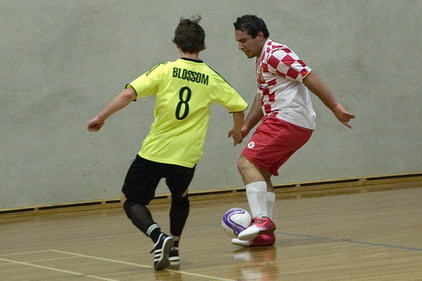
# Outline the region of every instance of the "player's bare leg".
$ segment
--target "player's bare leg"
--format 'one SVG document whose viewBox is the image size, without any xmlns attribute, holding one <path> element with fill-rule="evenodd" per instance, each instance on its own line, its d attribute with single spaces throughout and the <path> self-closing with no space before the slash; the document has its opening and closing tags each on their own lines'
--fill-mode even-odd
<svg viewBox="0 0 422 281">
<path fill-rule="evenodd" d="M 252 225 L 240 233 L 238 237 L 241 240 L 251 240 L 263 233 L 272 233 L 276 229 L 275 225 L 270 218 L 267 208 L 267 192 L 271 190 L 270 201 L 271 214 L 272 212 L 272 206 L 275 200 L 275 196 L 273 191 L 273 187 L 270 178 L 271 176 L 269 172 L 263 171 L 257 167 L 245 157 L 241 156 L 238 162 L 238 168 L 243 180 L 245 184 L 246 192 L 253 219 Z"/>
</svg>

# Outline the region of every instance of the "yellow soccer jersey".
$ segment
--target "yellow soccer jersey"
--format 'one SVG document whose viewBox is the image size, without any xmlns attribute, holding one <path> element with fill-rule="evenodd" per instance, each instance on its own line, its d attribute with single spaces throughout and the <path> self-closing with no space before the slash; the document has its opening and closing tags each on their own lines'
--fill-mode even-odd
<svg viewBox="0 0 422 281">
<path fill-rule="evenodd" d="M 210 113 L 210 106 L 214 101 L 226 107 L 229 112 L 237 112 L 244 111 L 248 105 L 240 95 L 217 73 L 202 61 L 182 58 L 177 60 L 156 65 L 148 71 L 127 85 L 135 90 L 139 98 L 155 95 L 154 121 L 151 127 L 150 132 L 143 142 L 139 154 L 143 158 L 156 162 L 178 165 L 188 167 L 194 167 L 202 157 L 204 144 Z"/>
</svg>

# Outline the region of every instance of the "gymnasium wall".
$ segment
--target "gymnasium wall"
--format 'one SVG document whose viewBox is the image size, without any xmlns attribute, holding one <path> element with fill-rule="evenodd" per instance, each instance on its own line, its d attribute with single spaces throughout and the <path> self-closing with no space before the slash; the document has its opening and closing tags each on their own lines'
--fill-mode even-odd
<svg viewBox="0 0 422 281">
<path fill-rule="evenodd" d="M 357 115 L 352 130 L 345 128 L 316 97 L 312 97 L 317 116 L 317 129 L 311 140 L 280 169 L 280 176 L 273 179 L 275 184 L 308 181 L 418 172 L 422 171 L 421 78 L 422 54 L 422 0 L 394 0 L 280 0 L 262 1 L 240 0 L 187 1 L 45 0 L 2 0 L 0 4 L 0 153 L 0 209 L 119 197 L 121 184 L 128 168 L 151 124 L 154 99 L 150 98 L 137 101 L 111 117 L 100 132 L 93 133 L 86 131 L 86 125 L 125 85 L 157 63 L 178 58 L 178 53 L 171 40 L 180 17 L 197 13 L 203 16 L 201 23 L 206 32 L 206 49 L 200 57 L 222 75 L 251 103 L 255 94 L 254 60 L 249 60 L 237 48 L 232 24 L 238 16 L 249 13 L 263 17 L 268 26 L 271 38 L 290 47 L 327 83 L 338 99 L 347 109 Z M 236 168 L 236 162 L 243 146 L 234 146 L 226 134 L 231 125 L 231 116 L 220 105 L 214 105 L 203 157 L 197 167 L 196 176 L 191 186 L 192 191 L 227 189 L 243 186 Z M 165 185 L 161 182 L 157 193 L 168 193 Z"/>
</svg>

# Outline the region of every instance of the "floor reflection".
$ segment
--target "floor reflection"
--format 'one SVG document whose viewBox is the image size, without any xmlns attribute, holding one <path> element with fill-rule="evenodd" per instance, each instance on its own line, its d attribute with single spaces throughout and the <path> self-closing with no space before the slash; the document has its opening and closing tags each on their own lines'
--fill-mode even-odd
<svg viewBox="0 0 422 281">
<path fill-rule="evenodd" d="M 277 252 L 275 246 L 268 246 L 266 247 L 247 247 L 241 248 L 233 253 L 233 258 L 242 262 L 240 266 L 234 268 L 232 269 L 236 271 L 235 276 L 237 277 L 236 280 L 241 281 L 274 281 L 279 280 L 279 270 L 278 266 L 276 262 L 276 254 Z"/>
</svg>

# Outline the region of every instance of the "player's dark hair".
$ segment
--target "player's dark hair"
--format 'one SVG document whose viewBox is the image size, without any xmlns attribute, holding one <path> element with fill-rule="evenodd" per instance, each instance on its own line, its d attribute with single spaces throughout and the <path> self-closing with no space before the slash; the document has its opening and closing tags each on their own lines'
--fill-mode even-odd
<svg viewBox="0 0 422 281">
<path fill-rule="evenodd" d="M 257 36 L 260 31 L 263 32 L 264 38 L 268 38 L 269 36 L 269 32 L 265 23 L 262 19 L 254 15 L 244 15 L 242 16 L 237 18 L 236 22 L 233 23 L 235 30 L 239 30 L 244 32 L 248 34 L 253 38 Z"/>
<path fill-rule="evenodd" d="M 182 51 L 186 53 L 198 53 L 205 49 L 205 32 L 202 27 L 198 24 L 202 17 L 198 15 L 194 15 L 189 19 L 181 18 L 179 23 L 175 30 L 175 36 L 173 42 L 178 46 L 179 46 Z"/>
</svg>

